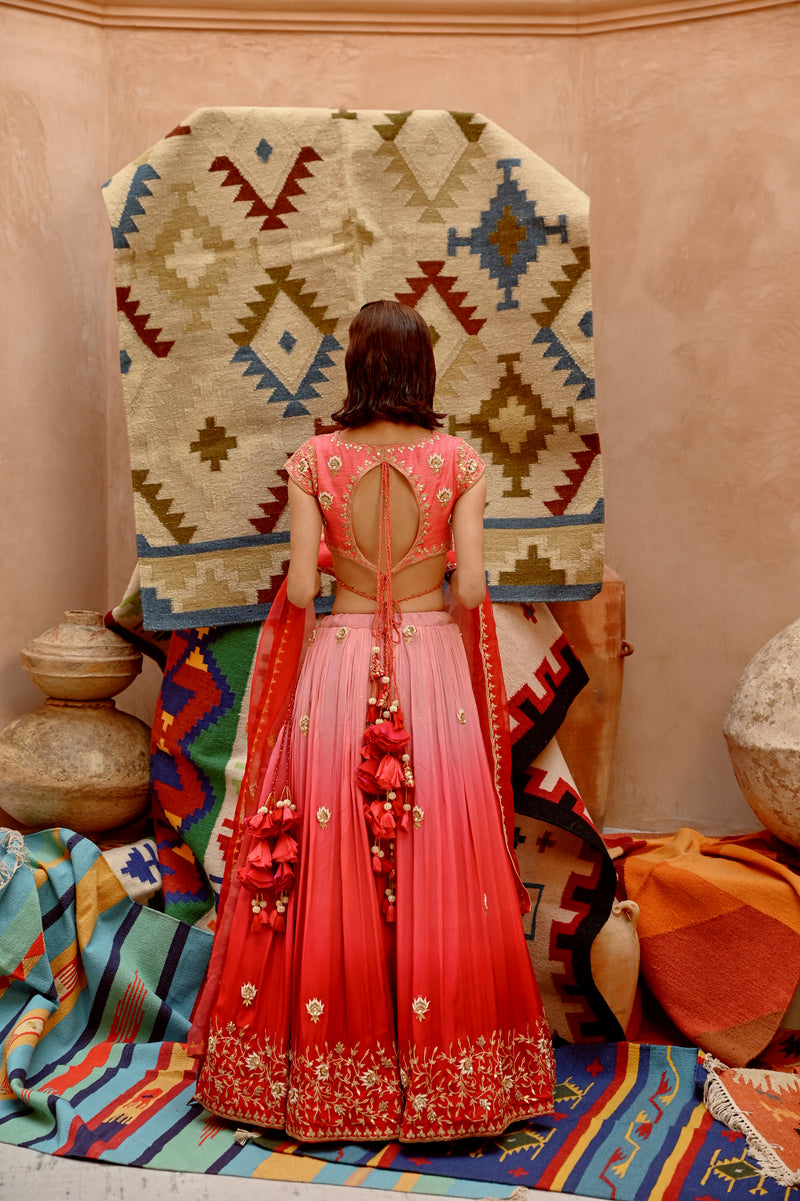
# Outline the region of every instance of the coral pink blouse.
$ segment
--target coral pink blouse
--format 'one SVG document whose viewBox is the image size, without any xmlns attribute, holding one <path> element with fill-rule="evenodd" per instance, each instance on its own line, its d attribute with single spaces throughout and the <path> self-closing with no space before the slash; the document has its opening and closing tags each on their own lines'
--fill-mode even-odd
<svg viewBox="0 0 800 1201">
<path fill-rule="evenodd" d="M 353 532 L 351 506 L 356 486 L 366 473 L 385 461 L 403 475 L 414 492 L 419 512 L 419 522 L 415 539 L 408 551 L 392 568 L 392 573 L 431 557 L 447 552 L 451 545 L 450 517 L 456 501 L 484 475 L 485 464 L 472 447 L 461 438 L 440 433 L 414 443 L 373 446 L 350 441 L 358 435 L 356 430 L 311 437 L 285 463 L 288 474 L 305 492 L 316 497 L 322 511 L 326 542 L 332 551 L 374 571 L 374 567 L 360 551 Z"/>
</svg>

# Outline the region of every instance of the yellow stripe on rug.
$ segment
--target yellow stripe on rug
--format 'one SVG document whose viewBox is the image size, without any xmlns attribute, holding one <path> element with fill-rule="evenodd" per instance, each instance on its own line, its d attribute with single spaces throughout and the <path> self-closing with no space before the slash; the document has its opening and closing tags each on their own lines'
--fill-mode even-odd
<svg viewBox="0 0 800 1201">
<path fill-rule="evenodd" d="M 628 1044 L 627 1049 L 628 1057 L 624 1082 L 620 1088 L 616 1089 L 602 1110 L 592 1117 L 583 1136 L 578 1140 L 570 1156 L 564 1163 L 552 1182 L 551 1190 L 558 1192 L 564 1191 L 564 1187 L 571 1173 L 595 1138 L 601 1127 L 619 1107 L 620 1103 L 637 1084 L 640 1048 L 637 1044 Z"/>
</svg>

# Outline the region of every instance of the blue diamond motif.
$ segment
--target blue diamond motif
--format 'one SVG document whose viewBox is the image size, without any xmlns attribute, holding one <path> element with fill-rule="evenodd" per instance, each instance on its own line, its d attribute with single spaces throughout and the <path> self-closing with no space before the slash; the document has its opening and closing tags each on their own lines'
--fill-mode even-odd
<svg viewBox="0 0 800 1201">
<path fill-rule="evenodd" d="M 286 329 L 279 340 L 279 344 L 284 351 L 288 354 L 290 354 L 294 348 L 298 340 Z"/>
<path fill-rule="evenodd" d="M 481 268 L 488 270 L 490 278 L 495 279 L 505 296 L 496 306 L 498 310 L 519 308 L 519 301 L 511 295 L 530 263 L 538 260 L 539 247 L 547 244 L 548 237 L 559 234 L 562 243 L 568 242 L 567 219 L 562 213 L 555 224 L 548 224 L 544 218 L 536 214 L 536 202 L 528 199 L 527 193 L 512 176 L 513 169 L 521 165 L 520 159 L 501 159 L 495 164 L 503 173 L 503 178 L 487 209 L 481 215 L 480 223 L 466 236 L 459 236 L 452 226 L 448 231 L 448 254 L 454 257 L 459 246 L 467 246 L 472 254 L 479 254 Z"/>
<path fill-rule="evenodd" d="M 262 137 L 256 148 L 256 154 L 262 162 L 267 163 L 273 151 L 272 146 Z"/>
<path fill-rule="evenodd" d="M 283 416 L 309 415 L 309 411 L 302 402 L 319 397 L 315 384 L 328 381 L 324 371 L 335 365 L 332 353 L 343 349 L 341 345 L 333 335 L 323 335 L 308 370 L 296 391 L 292 393 L 279 378 L 250 346 L 239 346 L 231 361 L 235 364 L 246 364 L 242 377 L 255 377 L 258 381 L 255 386 L 257 390 L 265 389 L 271 392 L 267 402 L 285 405 Z"/>
<path fill-rule="evenodd" d="M 593 338 L 593 314 L 592 310 L 588 310 L 581 319 L 578 324 L 578 327 L 586 338 Z"/>
</svg>

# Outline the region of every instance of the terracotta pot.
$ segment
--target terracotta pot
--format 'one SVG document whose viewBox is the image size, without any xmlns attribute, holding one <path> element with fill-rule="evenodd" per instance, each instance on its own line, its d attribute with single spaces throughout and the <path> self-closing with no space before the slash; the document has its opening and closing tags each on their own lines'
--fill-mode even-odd
<svg viewBox="0 0 800 1201">
<path fill-rule="evenodd" d="M 102 615 L 92 611 L 72 610 L 66 612 L 64 622 L 33 639 L 21 652 L 22 663 L 36 685 L 50 697 L 67 700 L 99 700 L 114 696 L 128 686 L 142 669 L 142 654 L 112 631 L 105 628 Z"/>
<path fill-rule="evenodd" d="M 614 903 L 608 920 L 596 937 L 592 945 L 590 955 L 592 973 L 595 983 L 624 1031 L 628 1026 L 633 1010 L 639 973 L 640 951 L 637 929 L 640 908 L 635 901 L 626 900 Z"/>
<path fill-rule="evenodd" d="M 148 809 L 150 792 L 150 732 L 147 725 L 131 715 L 117 711 L 113 700 L 78 702 L 49 699 L 41 710 L 21 717 L 0 732 L 0 792 L 5 810 L 21 825 L 30 828 L 62 826 L 88 835 L 126 825 Z"/>
</svg>

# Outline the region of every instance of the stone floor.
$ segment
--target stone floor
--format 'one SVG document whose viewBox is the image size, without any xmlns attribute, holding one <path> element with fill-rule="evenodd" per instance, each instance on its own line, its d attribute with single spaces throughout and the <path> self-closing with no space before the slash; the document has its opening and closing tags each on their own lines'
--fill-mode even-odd
<svg viewBox="0 0 800 1201">
<path fill-rule="evenodd" d="M 226 1177 L 160 1171 L 102 1164 L 96 1162 L 52 1157 L 31 1150 L 0 1144 L 0 1201 L 109 1201 L 232 1201 L 311 1201 L 396 1201 L 398 1195 L 392 1191 Z M 572 1194 L 554 1194 L 533 1189 L 519 1188 L 515 1193 L 521 1201 L 580 1201 Z M 491 1185 L 487 1185 L 486 1198 L 492 1198 Z"/>
</svg>

